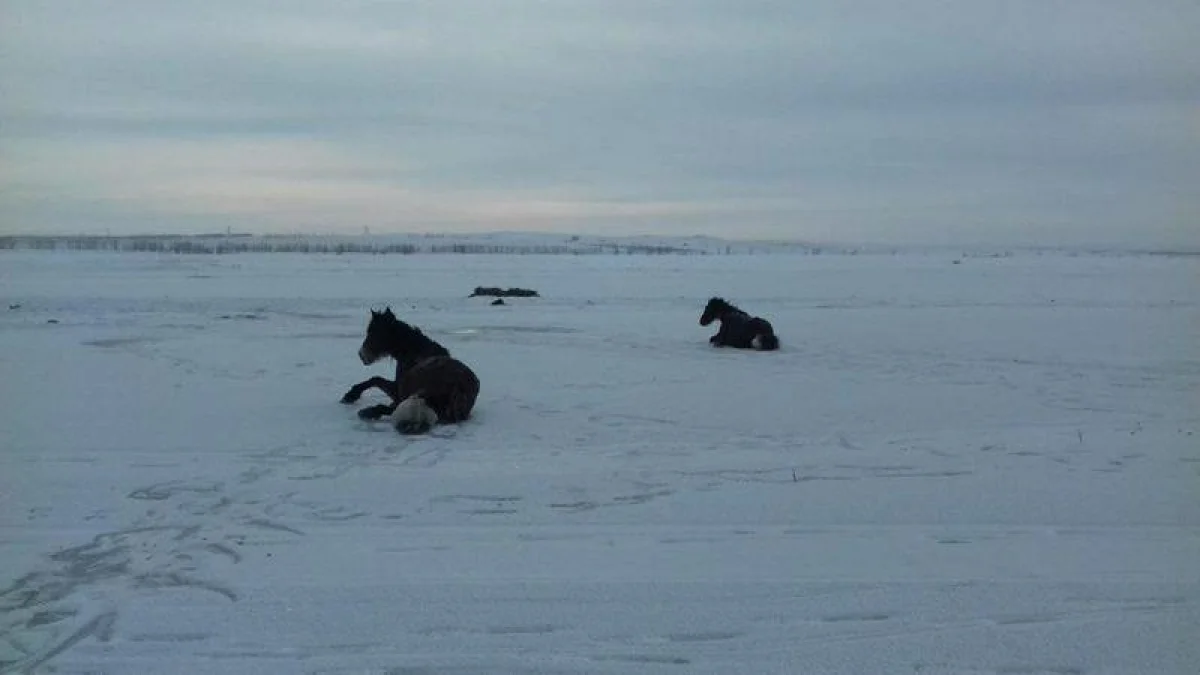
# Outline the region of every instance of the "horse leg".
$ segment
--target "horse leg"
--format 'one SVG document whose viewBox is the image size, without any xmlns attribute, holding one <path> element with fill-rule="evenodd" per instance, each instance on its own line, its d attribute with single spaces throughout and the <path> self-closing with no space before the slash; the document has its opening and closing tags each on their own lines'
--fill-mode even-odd
<svg viewBox="0 0 1200 675">
<path fill-rule="evenodd" d="M 380 404 L 364 408 L 358 411 L 357 416 L 364 420 L 373 420 L 390 415 L 394 412 L 398 404 L 392 403 L 390 404 Z"/>
<path fill-rule="evenodd" d="M 725 322 L 721 322 L 720 327 L 717 333 L 711 337 L 709 341 L 711 346 L 725 346 L 728 342 L 728 327 Z"/>
<path fill-rule="evenodd" d="M 396 396 L 396 382 L 379 376 L 374 376 L 355 385 L 348 390 L 342 397 L 340 402 L 346 404 L 354 403 L 368 390 L 373 387 L 378 388 L 390 397 L 394 399 Z"/>
<path fill-rule="evenodd" d="M 373 420 L 392 415 L 402 401 L 399 394 L 402 375 L 401 367 L 398 363 L 396 380 L 389 380 L 379 377 L 371 378 L 371 381 L 375 381 L 375 385 L 391 398 L 391 404 L 380 404 L 359 410 L 357 414 L 363 420 Z"/>
</svg>

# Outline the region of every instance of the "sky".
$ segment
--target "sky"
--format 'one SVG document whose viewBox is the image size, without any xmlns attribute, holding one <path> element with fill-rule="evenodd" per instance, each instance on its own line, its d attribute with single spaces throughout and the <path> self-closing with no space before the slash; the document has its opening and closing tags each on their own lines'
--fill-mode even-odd
<svg viewBox="0 0 1200 675">
<path fill-rule="evenodd" d="M 854 242 L 1200 245 L 1200 3 L 1195 0 L 722 0 L 555 0 L 319 1 L 5 0 L 0 6 L 0 233 L 399 232 L 549 231 L 562 233 L 691 235 Z"/>
</svg>

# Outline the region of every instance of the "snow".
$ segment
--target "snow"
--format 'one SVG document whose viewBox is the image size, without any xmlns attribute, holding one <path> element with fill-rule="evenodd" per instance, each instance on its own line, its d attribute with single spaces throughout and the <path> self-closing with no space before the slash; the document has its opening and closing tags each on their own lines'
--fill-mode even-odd
<svg viewBox="0 0 1200 675">
<path fill-rule="evenodd" d="M 1016 674 L 1194 673 L 1200 660 L 1200 483 L 1197 259 L 1187 257 L 1034 255 L 963 259 L 950 255 L 571 256 L 250 254 L 206 256 L 16 250 L 0 253 L 0 671 L 73 673 L 823 673 Z M 473 420 L 414 438 L 354 414 L 381 399 L 374 390 L 352 407 L 337 402 L 349 385 L 392 366 L 363 367 L 356 356 L 370 308 L 389 305 L 473 367 L 483 383 Z M 710 348 L 697 318 L 714 293 L 772 321 L 783 347 L 770 353 Z M 478 284 L 534 288 L 544 297 L 509 299 L 503 308 L 466 295 Z"/>
</svg>

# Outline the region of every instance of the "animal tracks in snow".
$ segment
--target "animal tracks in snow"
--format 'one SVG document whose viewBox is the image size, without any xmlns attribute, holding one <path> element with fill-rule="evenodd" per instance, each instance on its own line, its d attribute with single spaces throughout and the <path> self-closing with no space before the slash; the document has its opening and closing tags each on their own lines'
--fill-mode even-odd
<svg viewBox="0 0 1200 675">
<path fill-rule="evenodd" d="M 304 530 L 290 523 L 308 522 L 339 523 L 367 516 L 364 512 L 315 500 L 303 500 L 291 492 L 259 493 L 255 486 L 277 473 L 277 467 L 259 465 L 243 470 L 232 481 L 175 479 L 156 482 L 128 491 L 127 500 L 147 506 L 131 525 L 96 534 L 89 542 L 60 549 L 46 556 L 45 564 L 0 591 L 4 638 L 0 641 L 13 655 L 6 666 L 23 672 L 34 669 L 85 639 L 109 640 L 121 611 L 118 596 L 167 590 L 198 592 L 236 603 L 241 596 L 234 587 L 219 580 L 224 566 L 241 564 L 247 556 L 247 546 L 306 536 Z M 260 459 L 278 459 L 288 454 L 281 450 L 258 455 Z"/>
<path fill-rule="evenodd" d="M 517 496 L 460 495 L 444 495 L 430 499 L 431 504 L 451 504 L 457 506 L 459 513 L 471 515 L 505 515 L 518 513 L 518 509 L 513 507 L 524 498 Z"/>
</svg>

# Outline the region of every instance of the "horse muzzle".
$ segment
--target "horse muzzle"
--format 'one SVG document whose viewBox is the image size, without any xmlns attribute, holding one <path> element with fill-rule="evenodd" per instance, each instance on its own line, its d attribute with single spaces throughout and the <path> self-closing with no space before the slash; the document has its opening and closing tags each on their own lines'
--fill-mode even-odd
<svg viewBox="0 0 1200 675">
<path fill-rule="evenodd" d="M 378 355 L 373 353 L 364 347 L 363 347 L 358 350 L 358 355 L 363 365 L 369 365 L 373 363 L 378 359 Z"/>
</svg>

